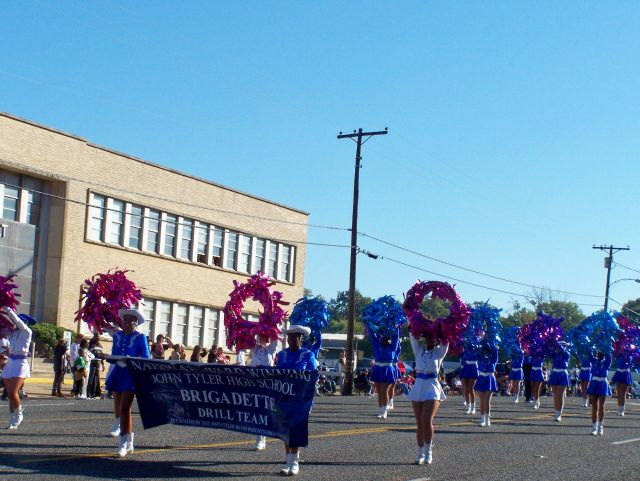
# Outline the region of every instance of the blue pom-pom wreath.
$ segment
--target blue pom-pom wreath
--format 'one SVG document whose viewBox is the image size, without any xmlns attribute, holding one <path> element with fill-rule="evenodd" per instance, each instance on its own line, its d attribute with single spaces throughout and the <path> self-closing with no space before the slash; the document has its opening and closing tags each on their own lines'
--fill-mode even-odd
<svg viewBox="0 0 640 481">
<path fill-rule="evenodd" d="M 407 319 L 401 304 L 392 296 L 384 296 L 375 300 L 365 307 L 361 317 L 370 334 L 382 337 L 392 337 L 402 325 L 406 323 Z"/>
</svg>

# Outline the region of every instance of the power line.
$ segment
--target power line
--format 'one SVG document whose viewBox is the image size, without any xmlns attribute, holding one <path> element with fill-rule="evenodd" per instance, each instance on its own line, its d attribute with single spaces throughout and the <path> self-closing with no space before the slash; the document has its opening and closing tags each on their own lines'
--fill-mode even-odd
<svg viewBox="0 0 640 481">
<path fill-rule="evenodd" d="M 147 216 L 143 214 L 138 215 L 124 212 L 125 211 L 106 207 L 101 207 L 93 205 L 89 203 L 42 191 L 28 189 L 29 192 L 36 193 L 58 199 L 62 201 L 79 205 L 86 207 L 100 209 L 106 211 L 115 212 L 122 215 L 128 215 L 142 219 L 149 219 L 155 221 L 160 222 L 160 219 Z M 324 243 L 296 240 L 269 238 L 269 240 L 293 244 L 323 246 L 330 247 L 351 248 L 351 245 Z M 195 230 L 201 229 L 208 231 L 210 225 L 198 225 L 177 221 L 169 223 L 178 226 L 187 226 Z M 23 187 L 4 182 L 4 185 L 17 188 L 21 188 Z"/>
<path fill-rule="evenodd" d="M 416 266 L 399 260 L 384 256 L 380 256 L 379 259 L 384 259 L 403 266 L 408 267 L 440 277 L 461 283 L 485 289 L 506 294 L 508 294 L 524 298 L 528 300 L 534 299 L 536 297 L 524 294 L 495 288 L 463 280 L 453 277 L 445 275 Z M 580 306 L 591 307 L 599 307 L 599 304 L 587 304 L 575 303 Z"/>
<path fill-rule="evenodd" d="M 637 273 L 640 273 L 640 270 L 635 269 L 627 266 L 623 265 L 616 261 L 613 261 L 613 265 L 614 264 L 621 267 Z"/>
<path fill-rule="evenodd" d="M 618 301 L 610 297 L 608 299 L 622 307 L 621 311 L 622 313 L 622 310 L 626 310 L 640 317 L 640 313 L 637 312 L 627 307 L 625 307 L 625 305 Z"/>
<path fill-rule="evenodd" d="M 506 282 L 527 287 L 570 295 L 586 297 L 601 298 L 602 296 L 590 294 L 586 294 L 543 287 L 516 281 L 502 277 L 489 274 L 465 267 L 424 254 L 404 247 L 362 232 L 358 232 L 358 235 L 360 235 L 409 253 L 440 263 L 466 271 L 487 277 Z M 508 291 L 502 291 L 508 293 Z"/>
<path fill-rule="evenodd" d="M 151 199 L 178 205 L 231 215 L 287 224 L 326 229 L 328 230 L 351 231 L 350 228 L 300 222 L 273 218 L 226 210 L 213 207 L 195 204 L 190 203 L 164 197 L 152 195 L 120 188 L 97 182 L 65 175 L 64 180 L 71 180 L 89 185 L 127 194 Z M 47 195 L 48 193 L 31 189 L 27 190 Z M 7 185 L 18 188 L 22 188 L 22 186 L 18 186 L 5 183 Z"/>
</svg>

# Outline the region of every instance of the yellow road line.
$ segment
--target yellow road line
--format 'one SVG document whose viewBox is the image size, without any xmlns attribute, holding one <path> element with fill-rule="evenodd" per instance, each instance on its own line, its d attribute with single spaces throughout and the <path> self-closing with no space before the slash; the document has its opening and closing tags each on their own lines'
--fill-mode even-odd
<svg viewBox="0 0 640 481">
<path fill-rule="evenodd" d="M 393 431 L 415 431 L 415 426 L 404 427 L 402 426 L 388 425 L 390 426 L 334 431 L 330 431 L 322 434 L 310 435 L 308 439 L 318 439 L 347 436 L 355 436 L 367 434 L 382 433 Z M 169 451 L 176 451 L 199 450 L 250 445 L 255 444 L 254 440 L 239 441 L 208 444 L 181 446 L 169 446 L 161 448 L 147 449 L 139 449 L 128 455 L 155 453 Z M 115 454 L 107 453 L 81 453 L 43 458 L 22 459 L 20 463 L 41 463 L 45 462 L 84 459 L 107 458 L 113 458 Z M 513 421 L 543 419 L 553 416 L 550 414 L 539 414 L 539 415 L 516 418 L 498 418 L 491 421 L 497 423 Z M 458 426 L 473 425 L 477 423 L 472 420 L 467 421 L 436 425 L 437 428 L 442 428 Z M 113 416 L 105 416 L 95 417 L 88 418 L 72 418 L 75 420 L 86 420 L 107 418 L 111 419 Z M 271 443 L 280 442 L 279 440 L 268 440 L 267 442 Z M 579 416 L 574 414 L 567 414 L 567 416 Z M 60 420 L 69 420 L 67 418 Z"/>
</svg>

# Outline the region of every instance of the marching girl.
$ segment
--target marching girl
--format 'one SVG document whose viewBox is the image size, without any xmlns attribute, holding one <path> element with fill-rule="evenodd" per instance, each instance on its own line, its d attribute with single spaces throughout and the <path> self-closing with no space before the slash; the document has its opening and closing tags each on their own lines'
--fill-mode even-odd
<svg viewBox="0 0 640 481">
<path fill-rule="evenodd" d="M 250 365 L 253 367 L 272 366 L 275 364 L 275 354 L 277 347 L 277 342 L 271 341 L 268 336 L 261 334 L 257 336 L 257 344 L 250 349 L 251 359 Z M 257 435 L 255 450 L 260 451 L 264 450 L 266 447 L 266 436 Z"/>
<path fill-rule="evenodd" d="M 632 378 L 629 367 L 630 363 L 628 357 L 623 354 L 619 354 L 616 358 L 616 364 L 617 366 L 616 371 L 611 381 L 612 383 L 616 384 L 616 388 L 618 409 L 617 416 L 624 416 L 626 396 L 630 386 L 632 383 Z"/>
<path fill-rule="evenodd" d="M 401 350 L 399 336 L 399 329 L 396 328 L 391 338 L 371 333 L 370 337 L 373 350 L 375 363 L 372 370 L 371 381 L 373 381 L 378 397 L 379 411 L 377 417 L 381 419 L 387 418 L 392 390 L 397 380 L 400 376 L 399 370 L 397 364 Z"/>
<path fill-rule="evenodd" d="M 588 407 L 588 402 L 587 389 L 592 377 L 591 369 L 592 369 L 591 363 L 591 359 L 586 357 L 581 360 L 580 370 L 578 379 L 580 383 L 582 396 L 584 400 L 583 407 Z"/>
<path fill-rule="evenodd" d="M 567 369 L 570 355 L 566 347 L 566 343 L 561 342 L 556 346 L 556 350 L 552 356 L 552 368 L 548 383 L 552 388 L 554 403 L 555 416 L 554 420 L 560 422 L 563 409 L 565 392 L 569 383 L 569 379 Z"/>
<path fill-rule="evenodd" d="M 523 379 L 523 370 L 524 356 L 522 351 L 520 351 L 511 355 L 511 369 L 509 373 L 510 392 L 513 397 L 514 395 L 514 403 L 519 403 L 519 395 L 521 383 Z"/>
<path fill-rule="evenodd" d="M 460 377 L 462 384 L 462 388 L 464 399 L 464 403 L 467 408 L 467 414 L 476 414 L 474 386 L 478 378 L 478 362 L 474 352 L 470 349 L 465 349 L 461 357 L 461 366 Z"/>
<path fill-rule="evenodd" d="M 534 410 L 538 410 L 540 406 L 540 401 L 539 399 L 541 387 L 544 380 L 543 372 L 542 370 L 543 358 L 536 356 L 531 356 L 531 368 L 530 377 L 532 393 L 533 405 Z"/>
<path fill-rule="evenodd" d="M 480 427 L 486 427 L 490 426 L 490 420 L 491 400 L 493 393 L 498 391 L 498 387 L 494 372 L 498 361 L 498 352 L 497 348 L 489 346 L 485 346 L 483 353 L 480 357 L 478 368 L 478 379 L 475 385 L 475 391 L 477 391 L 480 398 L 480 410 L 481 414 Z"/>
<path fill-rule="evenodd" d="M 302 347 L 304 337 L 310 335 L 311 329 L 305 326 L 295 325 L 291 325 L 288 329 L 282 330 L 287 336 L 287 343 L 289 347 L 281 351 L 277 355 L 277 359 L 276 364 L 278 368 L 285 369 L 308 370 L 317 370 L 317 360 L 314 354 L 310 351 Z M 285 451 L 287 455 L 287 464 L 280 471 L 280 475 L 297 475 L 299 471 L 299 452 L 301 447 L 304 447 L 299 440 L 299 436 L 306 434 L 301 432 L 295 425 L 290 431 L 289 442 L 284 443 Z M 307 424 L 305 422 L 301 429 L 308 429 Z"/>
<path fill-rule="evenodd" d="M 19 395 L 19 390 L 23 387 L 25 378 L 30 377 L 30 369 L 27 359 L 32 336 L 32 332 L 29 326 L 35 324 L 35 319 L 22 315 L 19 317 L 11 307 L 4 306 L 3 309 L 4 316 L 9 319 L 14 326 L 13 330 L 7 333 L 7 338 L 10 343 L 9 347 L 8 360 L 2 372 L 2 378 L 6 389 L 9 402 L 10 416 L 9 430 L 16 430 L 23 420 L 23 412 Z"/>
<path fill-rule="evenodd" d="M 111 365 L 106 380 L 106 389 L 114 393 L 114 406 L 115 418 L 113 427 L 110 434 L 114 437 L 119 436 L 117 455 L 122 458 L 134 450 L 134 434 L 132 430 L 131 410 L 135 395 L 135 388 L 126 365 L 117 363 Z M 136 327 L 145 321 L 142 313 L 136 309 L 119 309 L 118 316 L 123 320 L 123 330 L 113 330 L 109 332 L 113 337 L 112 356 L 151 358 L 151 355 L 147 338 L 143 333 L 136 331 Z"/>
<path fill-rule="evenodd" d="M 607 377 L 608 371 L 611 365 L 611 356 L 598 352 L 591 360 L 591 366 L 592 377 L 587 390 L 590 399 L 592 410 L 592 435 L 603 435 L 603 426 L 606 398 L 611 395 L 611 391 Z"/>
<path fill-rule="evenodd" d="M 410 339 L 415 358 L 415 365 L 416 379 L 413 387 L 407 397 L 411 401 L 415 416 L 417 429 L 416 434 L 419 449 L 415 463 L 419 465 L 432 463 L 432 446 L 434 434 L 433 421 L 441 402 L 445 400 L 446 396 L 438 379 L 443 360 L 448 350 L 448 344 L 438 344 L 436 340 L 428 338 L 422 343 L 410 333 Z"/>
</svg>

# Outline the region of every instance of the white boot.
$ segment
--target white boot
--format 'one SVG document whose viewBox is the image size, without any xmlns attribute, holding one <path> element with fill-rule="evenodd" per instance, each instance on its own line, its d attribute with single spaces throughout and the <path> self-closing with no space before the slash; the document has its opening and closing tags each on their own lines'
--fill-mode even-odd
<svg viewBox="0 0 640 481">
<path fill-rule="evenodd" d="M 514 403 L 517 404 L 519 403 L 519 397 L 517 393 L 515 396 Z"/>
<path fill-rule="evenodd" d="M 120 435 L 118 441 L 118 445 L 117 454 L 119 458 L 123 458 L 126 456 L 127 452 L 127 436 L 126 434 L 124 435 Z"/>
<path fill-rule="evenodd" d="M 598 425 L 597 433 L 598 435 L 602 435 L 604 434 L 603 423 L 604 422 L 600 422 Z"/>
<path fill-rule="evenodd" d="M 593 423 L 591 434 L 593 435 L 597 435 L 598 433 L 598 423 L 596 422 L 597 423 Z"/>
<path fill-rule="evenodd" d="M 540 406 L 540 401 L 539 399 L 535 401 L 534 406 L 534 410 L 538 410 Z"/>
<path fill-rule="evenodd" d="M 8 429 L 12 430 L 16 430 L 21 423 L 23 419 L 23 416 L 22 407 L 21 407 L 16 410 L 13 411 L 10 421 L 10 425 Z"/>
<path fill-rule="evenodd" d="M 487 425 L 487 423 L 486 418 L 484 414 L 482 414 L 480 420 L 479 426 L 482 427 L 486 427 Z"/>
<path fill-rule="evenodd" d="M 475 403 L 476 402 L 472 403 L 472 407 L 471 412 L 472 416 L 474 414 L 476 414 L 476 408 Z"/>
<path fill-rule="evenodd" d="M 260 451 L 265 450 L 266 446 L 266 437 L 264 436 L 257 436 L 255 450 Z"/>
<path fill-rule="evenodd" d="M 428 464 L 432 464 L 432 443 L 430 443 L 425 445 L 425 463 Z"/>
<path fill-rule="evenodd" d="M 490 418 L 490 414 L 488 413 L 487 412 L 486 419 L 486 426 L 489 427 L 491 426 Z"/>
<path fill-rule="evenodd" d="M 588 400 L 585 398 L 583 405 L 584 408 L 585 406 L 585 408 L 589 406 L 588 404 Z"/>
<path fill-rule="evenodd" d="M 134 443 L 133 445 L 134 439 L 134 433 L 132 432 L 125 435 L 127 436 L 126 449 L 127 453 L 130 453 L 134 451 Z"/>
<path fill-rule="evenodd" d="M 423 465 L 425 462 L 425 452 L 426 446 L 421 446 L 423 447 L 419 447 L 416 459 L 415 464 L 419 465 Z"/>
<path fill-rule="evenodd" d="M 556 411 L 555 414 L 554 421 L 559 422 L 561 422 L 561 419 L 562 411 Z"/>
<path fill-rule="evenodd" d="M 379 409 L 379 414 L 376 416 L 380 419 L 386 419 L 387 417 L 387 406 L 381 406 Z"/>
<path fill-rule="evenodd" d="M 624 416 L 624 408 L 625 410 L 624 406 L 620 406 L 618 411 L 617 415 L 622 416 Z"/>
<path fill-rule="evenodd" d="M 297 475 L 299 471 L 299 458 L 298 453 L 293 453 L 289 471 L 289 475 L 291 476 L 293 475 Z"/>
<path fill-rule="evenodd" d="M 286 465 L 280 470 L 280 474 L 286 476 L 287 476 L 291 473 L 289 473 L 292 463 L 293 454 L 288 452 L 287 456 Z"/>
<path fill-rule="evenodd" d="M 116 437 L 120 435 L 120 418 L 115 418 L 113 423 L 112 428 L 109 434 L 113 437 Z"/>
<path fill-rule="evenodd" d="M 466 415 L 467 414 L 471 414 L 472 410 L 472 405 L 470 402 L 467 407 Z"/>
<path fill-rule="evenodd" d="M 393 410 L 394 408 L 394 400 L 393 398 L 389 400 L 388 405 L 388 410 Z"/>
</svg>

